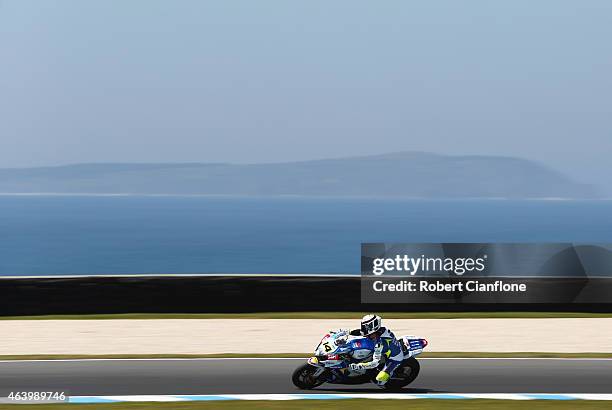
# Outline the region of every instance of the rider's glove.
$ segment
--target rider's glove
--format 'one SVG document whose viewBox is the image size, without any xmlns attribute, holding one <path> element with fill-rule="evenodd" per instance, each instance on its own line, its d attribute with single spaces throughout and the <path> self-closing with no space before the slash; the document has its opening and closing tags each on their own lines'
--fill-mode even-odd
<svg viewBox="0 0 612 410">
<path fill-rule="evenodd" d="M 353 371 L 364 369 L 363 368 L 362 364 L 358 363 L 351 363 L 353 364 L 349 364 L 349 368 L 352 372 Z"/>
</svg>

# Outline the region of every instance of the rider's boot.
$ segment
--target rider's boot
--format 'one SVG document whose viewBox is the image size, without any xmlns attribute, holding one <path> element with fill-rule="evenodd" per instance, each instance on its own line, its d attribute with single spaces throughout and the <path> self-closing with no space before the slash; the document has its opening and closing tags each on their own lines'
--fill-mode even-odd
<svg viewBox="0 0 612 410">
<path fill-rule="evenodd" d="M 381 370 L 378 374 L 375 379 L 375 382 L 378 387 L 383 388 L 390 378 L 390 374 L 383 370 Z"/>
</svg>

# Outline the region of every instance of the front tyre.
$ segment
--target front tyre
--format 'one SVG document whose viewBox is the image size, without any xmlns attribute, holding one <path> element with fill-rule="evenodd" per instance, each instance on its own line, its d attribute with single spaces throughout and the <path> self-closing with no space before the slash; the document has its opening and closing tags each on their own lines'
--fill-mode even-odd
<svg viewBox="0 0 612 410">
<path fill-rule="evenodd" d="M 390 380 L 384 385 L 385 390 L 395 391 L 400 389 L 408 385 L 414 381 L 419 374 L 420 370 L 420 365 L 418 361 L 413 357 L 405 360 L 399 368 L 397 368 Z"/>
<path fill-rule="evenodd" d="M 312 389 L 324 383 L 324 379 L 322 377 L 324 373 L 320 374 L 318 378 L 313 374 L 319 369 L 311 364 L 305 363 L 299 367 L 293 372 L 292 377 L 292 381 L 295 386 L 301 389 Z"/>
</svg>

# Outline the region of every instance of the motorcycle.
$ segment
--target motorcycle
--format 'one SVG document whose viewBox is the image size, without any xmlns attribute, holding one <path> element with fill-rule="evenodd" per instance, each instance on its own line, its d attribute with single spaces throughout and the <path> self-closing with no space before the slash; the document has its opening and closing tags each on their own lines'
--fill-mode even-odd
<svg viewBox="0 0 612 410">
<path fill-rule="evenodd" d="M 354 385 L 375 382 L 376 375 L 384 367 L 384 359 L 377 368 L 369 369 L 349 370 L 349 364 L 371 361 L 376 343 L 365 337 L 355 334 L 359 331 L 354 331 L 350 333 L 340 332 L 331 332 L 325 335 L 315 349 L 314 355 L 308 359 L 306 363 L 300 366 L 293 372 L 292 381 L 295 386 L 301 389 L 312 389 L 325 383 Z M 399 338 L 404 355 L 404 359 L 387 383 L 383 387 L 387 390 L 395 391 L 405 387 L 416 379 L 420 370 L 420 365 L 416 358 L 428 344 L 426 340 L 415 336 L 408 335 Z"/>
</svg>

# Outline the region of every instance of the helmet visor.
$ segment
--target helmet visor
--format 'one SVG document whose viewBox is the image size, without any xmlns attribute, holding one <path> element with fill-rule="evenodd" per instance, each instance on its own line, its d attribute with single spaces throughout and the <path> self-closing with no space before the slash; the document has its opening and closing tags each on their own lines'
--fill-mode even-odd
<svg viewBox="0 0 612 410">
<path fill-rule="evenodd" d="M 378 322 L 377 320 L 373 320 L 368 322 L 364 323 L 361 324 L 361 328 L 362 334 L 367 335 L 368 335 L 375 332 L 378 328 Z"/>
</svg>

